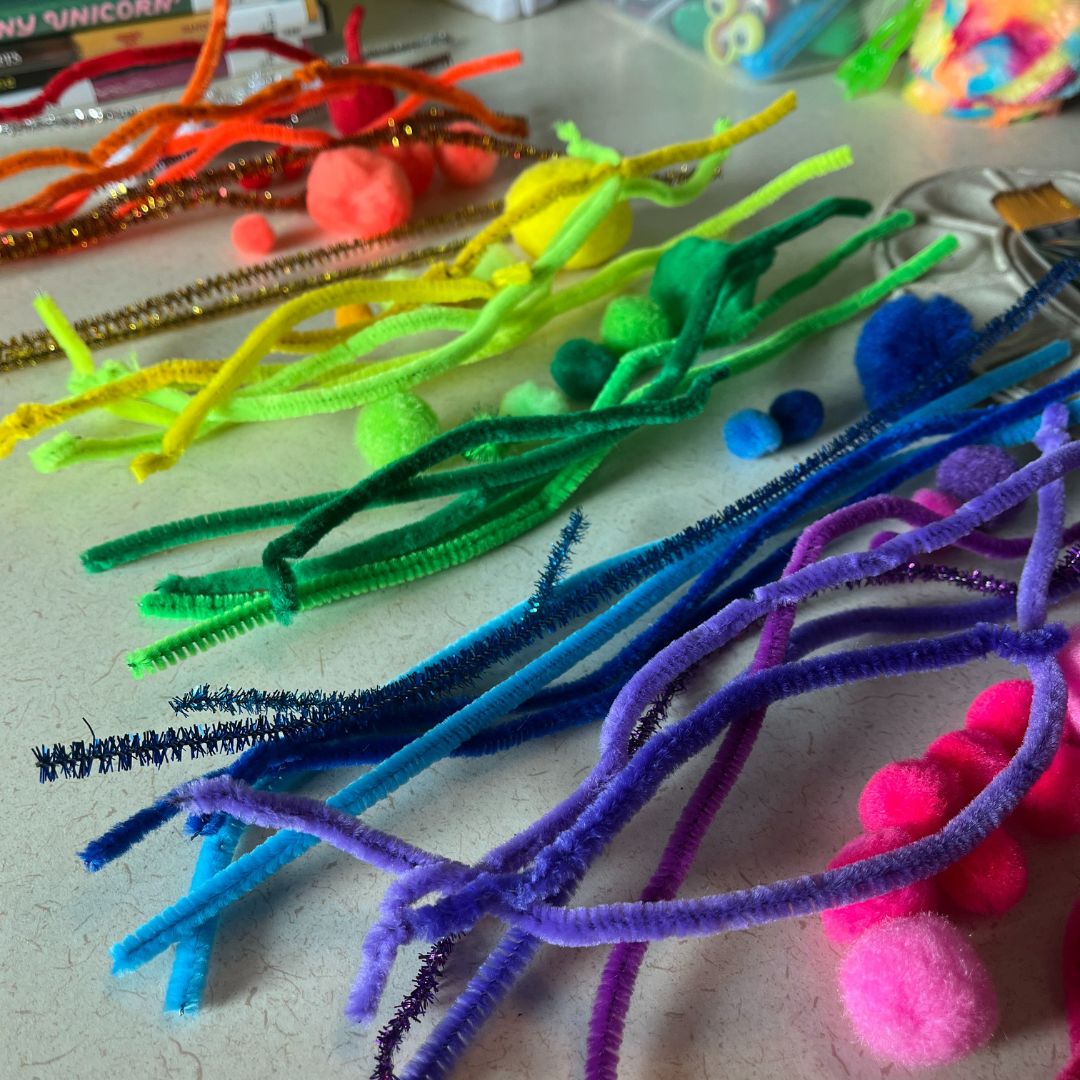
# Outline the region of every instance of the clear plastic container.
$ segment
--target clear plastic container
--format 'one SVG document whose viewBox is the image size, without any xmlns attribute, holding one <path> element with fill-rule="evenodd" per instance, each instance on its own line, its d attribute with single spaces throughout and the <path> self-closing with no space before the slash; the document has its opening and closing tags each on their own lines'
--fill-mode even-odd
<svg viewBox="0 0 1080 1080">
<path fill-rule="evenodd" d="M 781 79 L 833 67 L 863 43 L 866 35 L 859 0 L 612 0 L 612 6 L 622 13 L 669 34 L 683 44 L 704 52 L 713 62 L 723 66 L 734 66 L 755 80 Z"/>
</svg>

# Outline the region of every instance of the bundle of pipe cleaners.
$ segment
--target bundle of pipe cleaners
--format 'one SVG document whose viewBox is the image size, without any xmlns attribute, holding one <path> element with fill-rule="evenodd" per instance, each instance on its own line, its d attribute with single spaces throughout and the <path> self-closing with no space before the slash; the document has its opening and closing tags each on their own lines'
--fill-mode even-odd
<svg viewBox="0 0 1080 1080">
<path fill-rule="evenodd" d="M 354 9 L 346 27 L 347 63 L 335 66 L 301 48 L 261 35 L 227 40 L 225 33 L 230 0 L 214 0 L 210 29 L 201 46 L 173 45 L 123 50 L 73 65 L 54 78 L 36 97 L 20 105 L 0 109 L 0 122 L 33 118 L 73 84 L 106 72 L 185 59 L 198 52 L 192 77 L 177 101 L 141 109 L 85 152 L 60 146 L 12 153 L 0 159 L 0 180 L 36 169 L 59 168 L 71 170 L 26 200 L 0 208 L 0 228 L 9 230 L 0 241 L 7 248 L 51 249 L 47 233 L 43 241 L 33 232 L 68 222 L 93 194 L 111 184 L 123 186 L 129 178 L 148 175 L 151 188 L 195 175 L 222 152 L 239 143 L 264 143 L 291 148 L 335 146 L 336 140 L 323 129 L 279 121 L 326 104 L 342 136 L 396 127 L 429 100 L 441 102 L 472 117 L 493 132 L 521 136 L 527 131 L 522 120 L 493 113 L 478 98 L 454 85 L 460 81 L 515 66 L 522 60 L 519 52 L 500 54 L 458 64 L 434 78 L 414 69 L 363 61 L 358 38 L 364 9 Z M 301 64 L 296 71 L 235 104 L 207 102 L 206 93 L 224 51 L 260 49 Z M 141 204 L 128 202 L 100 215 L 123 225 Z M 394 89 L 407 94 L 396 103 Z"/>
<path fill-rule="evenodd" d="M 1003 904 L 981 868 L 1017 858 L 1001 827 L 1015 812 L 1062 835 L 1080 828 L 1069 798 L 1080 765 L 1067 715 L 1067 681 L 1080 702 L 1079 650 L 1047 612 L 1080 588 L 1080 526 L 1065 527 L 1064 477 L 1080 463 L 1080 444 L 1067 439 L 1080 373 L 1072 373 L 1007 404 L 981 405 L 988 397 L 1060 361 L 1068 349 L 1059 342 L 969 380 L 970 362 L 1015 331 L 1080 270 L 1065 261 L 1010 310 L 977 332 L 936 301 L 894 300 L 868 322 L 859 344 L 864 385 L 875 377 L 867 352 L 879 357 L 871 414 L 764 489 L 675 535 L 566 577 L 569 552 L 582 541 L 585 520 L 572 514 L 531 597 L 385 686 L 349 694 L 199 688 L 172 703 L 177 715 L 227 713 L 218 721 L 37 750 L 42 780 L 243 750 L 234 762 L 174 791 L 86 846 L 83 863 L 99 871 L 184 809 L 203 844 L 190 892 L 114 947 L 115 971 L 123 973 L 178 945 L 166 1003 L 185 1012 L 198 1009 L 221 910 L 323 840 L 394 876 L 363 949 L 363 965 L 345 1010 L 355 1022 L 372 1021 L 397 953 L 415 940 L 432 942 L 412 991 L 379 1035 L 375 1076 L 392 1077 L 400 1038 L 431 1002 L 453 944 L 488 916 L 504 923 L 506 934 L 400 1075 L 445 1076 L 543 943 L 565 946 L 615 945 L 597 992 L 587 1038 L 587 1076 L 613 1077 L 636 974 L 650 940 L 717 933 L 834 908 L 852 949 L 842 964 L 842 991 L 854 1028 L 877 1055 L 910 1064 L 951 1061 L 989 1039 L 996 1022 L 992 986 L 967 943 L 936 911 L 938 888 L 971 900 L 969 911 Z M 936 741 L 924 759 L 886 769 L 870 781 L 858 808 L 866 834 L 825 872 L 694 901 L 676 899 L 695 852 L 750 753 L 771 703 L 838 683 L 945 669 L 995 654 L 1028 668 L 1031 686 L 998 691 L 972 706 L 968 728 Z M 471 865 L 430 852 L 363 823 L 360 815 L 449 754 L 489 754 L 593 720 L 601 721 L 597 764 L 568 798 Z M 569 902 L 592 863 L 678 768 L 720 741 L 639 901 L 574 908 Z M 936 582 L 976 595 L 960 604 L 860 606 L 795 625 L 802 604 L 840 587 Z M 686 679 L 756 627 L 761 637 L 749 667 L 678 721 L 667 712 Z M 922 560 L 945 549 L 1025 563 L 1017 581 Z M 350 765 L 372 766 L 325 803 L 294 793 L 313 772 Z M 985 531 L 1034 494 L 1039 514 L 1034 537 L 1005 538 Z M 828 547 L 847 534 L 889 519 L 912 529 L 875 536 L 869 550 L 827 557 Z M 938 488 L 918 502 L 886 494 L 939 462 Z M 976 447 L 1033 442 L 1042 456 L 1022 469 Z M 614 655 L 568 681 L 556 681 L 632 626 L 636 632 Z M 244 823 L 279 830 L 249 853 L 234 857 Z M 898 635 L 904 640 L 819 653 L 854 636 Z M 712 315 L 722 294 L 702 288 L 691 308 Z M 887 366 L 904 352 L 919 359 L 900 382 Z M 796 541 L 777 542 L 801 514 L 815 519 Z M 771 543 L 765 559 L 733 581 L 739 567 Z M 1065 946 L 1076 953 L 1074 917 Z"/>
<path fill-rule="evenodd" d="M 708 183 L 727 148 L 780 118 L 795 104 L 789 94 L 759 115 L 701 141 L 630 158 L 596 161 L 608 152 L 571 134 L 574 155 L 558 161 L 558 176 L 525 195 L 463 248 L 454 263 L 418 279 L 342 283 L 292 300 L 253 331 L 233 356 L 224 362 L 170 361 L 142 371 L 94 364 L 88 351 L 47 297 L 37 307 L 73 364 L 72 396 L 54 405 L 24 405 L 0 423 L 3 448 L 91 408 L 104 407 L 145 424 L 168 425 L 162 435 L 79 440 L 65 433 L 33 452 L 38 468 L 55 469 L 84 459 L 141 451 L 131 465 L 139 478 L 175 464 L 193 442 L 233 424 L 363 407 L 357 421 L 356 441 L 375 471 L 352 487 L 170 523 L 91 548 L 82 558 L 87 570 L 100 572 L 169 548 L 241 531 L 287 524 L 291 528 L 265 546 L 260 565 L 190 578 L 168 577 L 140 602 L 145 615 L 198 621 L 128 658 L 133 674 L 151 672 L 270 620 L 289 622 L 300 611 L 442 571 L 507 542 L 555 514 L 632 430 L 692 418 L 706 406 L 712 387 L 853 316 L 924 273 L 956 247 L 952 238 L 937 241 L 886 277 L 747 345 L 731 348 L 868 243 L 911 226 L 912 216 L 900 212 L 859 231 L 816 265 L 792 277 L 763 300 L 756 297 L 757 282 L 774 261 L 779 246 L 834 216 L 865 216 L 869 203 L 833 198 L 734 244 L 721 238 L 736 224 L 804 181 L 826 175 L 851 161 L 846 147 L 798 163 L 751 195 L 667 243 L 610 259 L 629 227 L 618 222 L 629 198 L 638 195 L 668 206 L 688 202 Z M 437 417 L 413 388 L 462 364 L 503 355 L 564 311 L 610 294 L 652 268 L 649 296 L 617 296 L 604 310 L 599 343 L 576 338 L 556 349 L 551 373 L 566 395 L 527 383 L 509 390 L 495 415 L 439 432 Z M 324 556 L 305 558 L 318 542 L 363 509 L 454 495 L 455 499 L 414 522 Z M 362 298 L 394 303 L 388 314 L 362 329 L 296 332 L 297 323 L 315 311 Z M 435 329 L 457 332 L 447 344 L 362 365 L 355 362 L 376 346 Z M 519 245 L 543 244 L 532 263 L 503 264 L 488 275 L 481 269 L 495 242 L 515 227 Z M 656 167 L 702 155 L 693 176 L 675 189 L 641 176 Z M 258 363 L 271 348 L 306 348 L 313 340 L 329 346 L 299 361 L 275 367 Z M 609 259 L 596 274 L 555 291 L 557 272 L 584 255 L 585 265 Z M 716 359 L 694 363 L 704 349 L 724 349 Z M 520 229 L 546 217 L 540 237 Z M 190 399 L 177 388 L 186 383 L 202 387 Z M 472 297 L 485 300 L 478 310 L 461 306 Z M 570 412 L 568 396 L 590 405 Z M 439 468 L 461 454 L 465 466 Z"/>
</svg>

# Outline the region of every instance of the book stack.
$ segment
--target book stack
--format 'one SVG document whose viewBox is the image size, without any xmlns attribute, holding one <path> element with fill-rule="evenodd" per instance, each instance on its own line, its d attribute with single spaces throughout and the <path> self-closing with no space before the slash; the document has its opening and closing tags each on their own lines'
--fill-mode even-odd
<svg viewBox="0 0 1080 1080">
<path fill-rule="evenodd" d="M 1 0 L 0 5 L 0 104 L 10 105 L 33 97 L 53 76 L 76 61 L 86 60 L 119 50 L 206 40 L 213 0 Z M 327 33 L 326 13 L 318 0 L 233 0 L 228 19 L 228 36 L 268 34 L 297 45 Z M 193 69 L 194 61 L 119 71 L 72 87 L 60 103 L 65 106 L 84 106 L 110 103 L 144 94 L 171 90 L 185 85 Z M 247 75 L 268 65 L 266 54 L 247 50 L 226 55 L 216 75 L 220 77 Z"/>
</svg>

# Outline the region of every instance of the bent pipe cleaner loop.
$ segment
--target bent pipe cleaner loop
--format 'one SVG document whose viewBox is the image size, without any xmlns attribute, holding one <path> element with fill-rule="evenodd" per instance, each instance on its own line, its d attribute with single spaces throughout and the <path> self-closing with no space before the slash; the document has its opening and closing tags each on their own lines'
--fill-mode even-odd
<svg viewBox="0 0 1080 1080">
<path fill-rule="evenodd" d="M 1080 444 L 1072 443 L 1027 466 L 989 492 L 960 508 L 952 517 L 892 539 L 874 552 L 829 559 L 819 566 L 797 572 L 784 581 L 758 590 L 754 600 L 736 601 L 703 628 L 680 639 L 681 659 L 692 662 L 700 658 L 703 640 L 714 650 L 741 630 L 782 603 L 798 603 L 801 590 L 810 593 L 824 586 L 855 580 L 898 567 L 916 555 L 948 546 L 1080 463 Z M 141 965 L 277 869 L 313 845 L 312 839 L 280 832 L 120 943 L 114 950 L 114 967 L 119 973 Z M 474 725 L 460 724 L 451 738 L 446 720 L 411 743 L 403 753 L 379 765 L 329 800 L 332 807 L 356 814 L 406 781 L 430 751 L 441 753 L 461 741 L 462 727 L 470 735 Z M 625 686 L 613 708 L 614 726 L 626 727 L 625 715 L 631 702 L 640 699 L 642 709 L 655 694 L 656 686 L 639 674 Z M 627 764 L 619 779 L 600 795 L 593 807 L 594 815 L 617 789 L 625 791 L 627 778 L 642 772 L 652 756 L 648 750 L 666 737 L 661 731 Z M 1039 706 L 1052 712 L 1046 696 L 1054 697 L 1052 661 L 1049 668 L 1035 667 Z M 1031 727 L 1029 756 L 1037 759 L 1048 721 Z M 524 928 L 546 939 L 556 932 L 531 912 Z M 1023 774 L 1028 765 L 1023 748 L 1008 772 L 1009 781 Z M 987 800 L 976 800 L 970 813 L 982 823 Z M 550 664 L 550 653 L 528 667 Z M 584 814 L 570 836 L 581 832 Z M 498 699 L 499 687 L 483 696 Z M 557 922 L 560 916 L 548 912 L 545 917 Z M 469 888 L 474 892 L 486 884 L 478 882 Z M 724 923 L 722 907 L 714 917 Z"/>
<path fill-rule="evenodd" d="M 161 743 L 135 737 L 112 738 L 92 744 L 89 749 L 79 741 L 69 749 L 57 746 L 50 751 L 43 747 L 35 751 L 43 779 L 54 778 L 58 768 L 66 775 L 88 776 L 96 759 L 101 769 L 110 767 L 115 759 L 118 768 L 129 768 L 133 761 L 156 764 L 181 757 L 185 735 L 175 742 L 171 731 Z M 716 517 L 694 525 L 681 539 L 677 536 L 652 546 L 647 557 L 643 548 L 626 556 L 631 559 L 660 557 L 663 561 L 676 555 L 679 550 L 691 550 L 720 529 L 720 535 L 765 500 L 787 495 L 773 519 L 782 521 L 790 512 L 788 505 L 809 509 L 808 493 L 805 489 L 807 465 L 802 465 Z M 515 638 L 521 648 L 534 638 L 529 634 L 521 634 L 519 620 L 525 612 L 521 605 L 439 655 L 399 683 L 399 693 L 431 692 L 430 678 L 463 651 L 480 668 L 472 667 L 475 677 L 487 664 L 507 655 L 506 649 Z M 885 475 L 889 485 L 895 485 L 934 463 L 956 446 L 982 438 L 995 421 L 1037 409 L 1057 391 L 1068 392 L 1069 380 L 1059 387 L 1049 388 L 1018 404 L 992 409 L 991 416 L 962 431 L 946 444 L 922 451 L 920 457 L 910 458 L 898 470 Z M 236 738 L 238 750 L 245 745 L 240 727 L 230 723 L 209 734 L 198 743 L 202 752 L 231 748 L 231 741 Z M 885 437 L 880 437 L 862 451 L 871 460 L 880 459 Z M 618 559 L 605 562 L 598 570 L 619 576 L 622 570 Z M 476 654 L 474 644 L 488 637 L 494 651 Z M 850 445 L 845 436 L 824 448 L 833 453 Z M 728 554 L 739 549 L 748 557 L 753 549 L 728 544 Z M 249 724 L 247 737 L 258 740 L 260 733 Z M 577 617 L 588 609 L 574 608 L 566 619 Z M 271 737 L 274 731 L 273 726 L 262 728 L 262 737 Z M 882 489 L 880 481 L 865 491 L 866 495 Z M 368 697 L 369 708 L 386 697 Z M 194 728 L 190 733 L 192 741 L 200 736 Z M 204 707 L 189 700 L 188 707 Z M 558 620 L 547 628 L 549 632 L 558 624 Z M 912 432 L 917 438 L 926 431 Z M 592 580 L 587 572 L 582 580 Z M 580 575 L 571 580 L 577 584 Z"/>
</svg>

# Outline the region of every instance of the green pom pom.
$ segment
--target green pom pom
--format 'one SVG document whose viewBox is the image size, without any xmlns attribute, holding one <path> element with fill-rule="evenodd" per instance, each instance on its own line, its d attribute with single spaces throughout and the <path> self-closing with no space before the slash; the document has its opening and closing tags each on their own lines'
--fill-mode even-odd
<svg viewBox="0 0 1080 1080">
<path fill-rule="evenodd" d="M 606 346 L 618 355 L 642 346 L 651 345 L 675 337 L 670 322 L 664 310 L 654 300 L 641 296 L 620 296 L 611 301 L 606 308 L 601 325 L 601 339 Z"/>
<path fill-rule="evenodd" d="M 555 388 L 543 387 L 531 381 L 526 381 L 508 390 L 502 399 L 499 411 L 500 416 L 521 417 L 560 414 L 568 412 L 568 403 L 562 393 Z"/>
<path fill-rule="evenodd" d="M 550 368 L 553 379 L 563 392 L 573 400 L 593 402 L 617 366 L 617 358 L 603 346 L 583 338 L 576 338 L 564 342 L 558 347 Z"/>
<path fill-rule="evenodd" d="M 482 281 L 490 281 L 492 277 L 497 271 L 505 269 L 519 261 L 506 245 L 494 242 L 485 249 L 473 271 L 472 277 Z"/>
<path fill-rule="evenodd" d="M 377 469 L 419 448 L 439 433 L 438 419 L 429 405 L 412 393 L 402 392 L 377 401 L 363 408 L 357 418 L 355 437 L 357 448 L 373 469 Z"/>
</svg>

